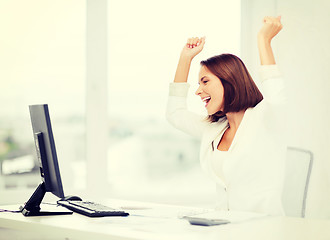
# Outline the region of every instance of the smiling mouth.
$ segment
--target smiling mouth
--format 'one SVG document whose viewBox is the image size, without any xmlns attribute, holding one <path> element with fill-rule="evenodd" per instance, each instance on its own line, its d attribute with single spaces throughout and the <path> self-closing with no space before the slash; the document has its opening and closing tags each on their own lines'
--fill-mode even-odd
<svg viewBox="0 0 330 240">
<path fill-rule="evenodd" d="M 205 104 L 205 107 L 207 107 L 211 99 L 211 97 L 206 97 L 202 98 L 202 100 Z"/>
</svg>

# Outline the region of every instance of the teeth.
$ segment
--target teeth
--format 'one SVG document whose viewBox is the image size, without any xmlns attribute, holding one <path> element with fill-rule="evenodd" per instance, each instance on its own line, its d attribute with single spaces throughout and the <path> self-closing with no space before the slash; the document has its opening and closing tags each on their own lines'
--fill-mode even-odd
<svg viewBox="0 0 330 240">
<path fill-rule="evenodd" d="M 212 98 L 210 97 L 206 97 L 201 100 L 204 102 L 205 102 L 210 99 Z"/>
</svg>

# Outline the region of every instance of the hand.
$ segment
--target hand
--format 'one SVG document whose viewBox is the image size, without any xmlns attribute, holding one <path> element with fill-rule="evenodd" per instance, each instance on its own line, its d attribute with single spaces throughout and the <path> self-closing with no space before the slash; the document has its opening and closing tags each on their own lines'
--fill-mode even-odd
<svg viewBox="0 0 330 240">
<path fill-rule="evenodd" d="M 279 17 L 264 17 L 263 21 L 263 25 L 258 34 L 258 38 L 261 40 L 265 40 L 270 43 L 273 38 L 280 32 L 283 27 L 281 23 L 281 16 L 277 16 Z"/>
<path fill-rule="evenodd" d="M 205 37 L 199 38 L 195 37 L 197 38 L 189 38 L 181 53 L 181 56 L 186 57 L 190 58 L 188 59 L 193 59 L 195 56 L 201 52 L 204 46 L 205 42 Z"/>
</svg>

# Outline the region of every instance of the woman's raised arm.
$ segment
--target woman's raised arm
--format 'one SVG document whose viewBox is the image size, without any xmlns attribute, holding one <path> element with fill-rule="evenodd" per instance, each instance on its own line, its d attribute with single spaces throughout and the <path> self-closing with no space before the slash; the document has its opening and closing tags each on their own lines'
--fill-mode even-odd
<svg viewBox="0 0 330 240">
<path fill-rule="evenodd" d="M 192 59 L 199 53 L 201 52 L 204 46 L 205 42 L 205 38 L 204 37 L 202 38 L 189 38 L 182 51 L 180 57 L 175 76 L 174 81 L 175 82 L 187 82 L 189 72 Z"/>
<path fill-rule="evenodd" d="M 274 56 L 271 45 L 271 40 L 280 32 L 283 27 L 281 23 L 281 18 L 280 16 L 278 17 L 265 17 L 263 20 L 263 25 L 261 29 L 258 34 L 258 46 L 261 65 L 272 65 L 276 64 Z"/>
<path fill-rule="evenodd" d="M 207 123 L 204 120 L 206 116 L 201 116 L 187 110 L 186 96 L 188 91 L 189 85 L 187 81 L 188 76 L 192 59 L 200 52 L 201 52 L 205 43 L 205 38 L 190 38 L 187 42 L 182 50 L 176 72 L 174 82 L 170 84 L 169 98 L 167 104 L 166 117 L 169 122 L 175 127 L 191 135 L 198 137 L 202 137 L 203 132 L 205 127 Z"/>
</svg>

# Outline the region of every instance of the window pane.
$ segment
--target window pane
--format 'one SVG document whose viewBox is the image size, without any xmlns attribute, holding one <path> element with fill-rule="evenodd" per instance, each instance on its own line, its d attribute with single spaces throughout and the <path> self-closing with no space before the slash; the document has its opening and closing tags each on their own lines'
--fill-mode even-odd
<svg viewBox="0 0 330 240">
<path fill-rule="evenodd" d="M 35 188 L 41 180 L 35 164 L 33 135 L 30 121 L 28 105 L 33 104 L 49 104 L 50 113 L 61 172 L 65 189 L 75 186 L 75 177 L 72 173 L 75 163 L 84 160 L 84 124 L 85 52 L 85 2 L 77 0 L 66 1 L 38 0 L 25 1 L 21 0 L 0 1 L 0 27 L 2 32 L 0 40 L 0 64 L 1 68 L 0 77 L 2 84 L 0 98 L 0 160 L 2 168 L 0 190 L 23 188 L 31 187 Z"/>
<path fill-rule="evenodd" d="M 165 121 L 165 110 L 168 92 L 168 85 L 173 79 L 180 52 L 188 37 L 201 36 L 206 36 L 206 46 L 202 53 L 196 57 L 192 66 L 189 79 L 191 86 L 188 102 L 191 110 L 205 115 L 203 103 L 193 94 L 197 87 L 197 79 L 199 68 L 198 62 L 211 56 L 225 52 L 239 54 L 240 18 L 240 1 L 230 1 L 208 0 L 202 2 L 178 1 L 127 0 L 123 1 L 109 1 L 109 111 L 110 117 L 109 180 L 114 187 L 114 191 L 120 195 L 130 194 L 136 198 L 144 196 L 155 197 L 162 195 L 200 195 L 204 193 L 214 193 L 215 186 L 201 172 L 199 164 L 199 141 L 176 130 Z"/>
</svg>

